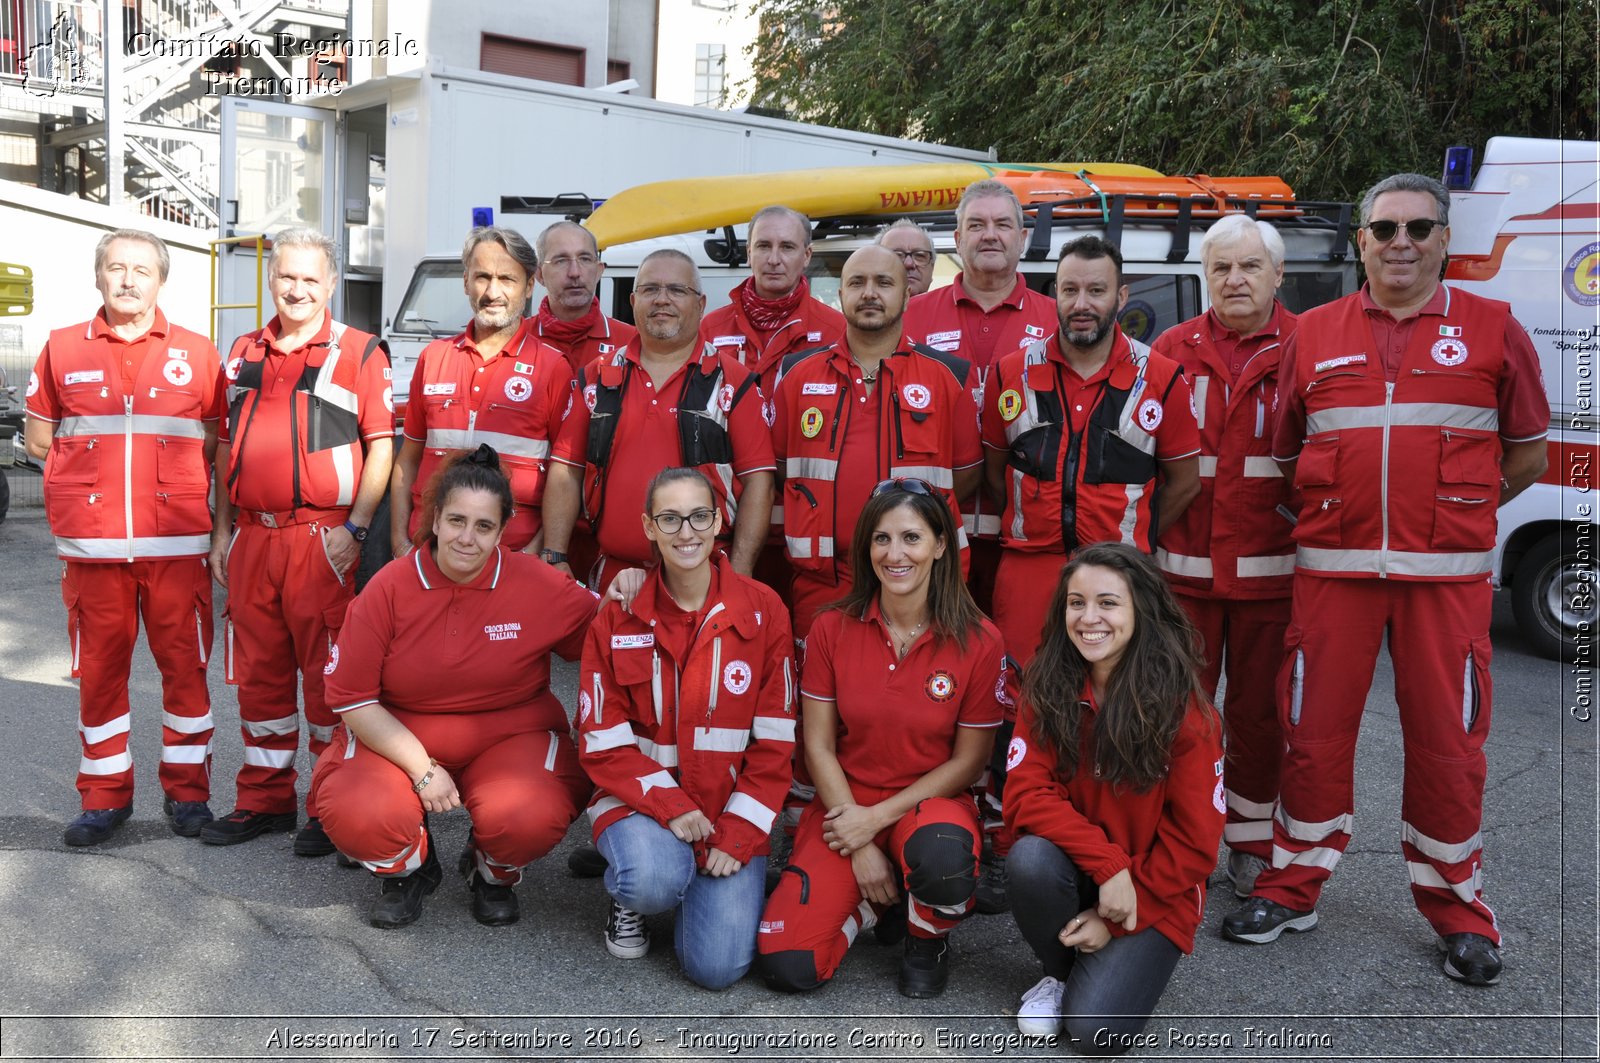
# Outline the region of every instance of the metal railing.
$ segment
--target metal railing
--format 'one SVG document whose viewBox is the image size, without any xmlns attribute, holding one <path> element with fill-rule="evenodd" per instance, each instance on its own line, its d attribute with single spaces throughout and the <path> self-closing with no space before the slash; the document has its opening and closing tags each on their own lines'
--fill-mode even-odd
<svg viewBox="0 0 1600 1063">
<path fill-rule="evenodd" d="M 23 4 L 0 3 L 0 78 L 20 81 L 27 92 L 42 96 L 54 95 L 61 91 L 98 92 L 102 85 L 102 10 L 100 0 L 34 0 Z"/>
<path fill-rule="evenodd" d="M 232 309 L 254 309 L 256 316 L 255 324 L 258 330 L 262 325 L 261 289 L 264 269 L 264 250 L 266 237 L 261 234 L 209 240 L 208 245 L 211 307 L 208 317 L 208 332 L 210 340 L 215 344 L 219 311 Z M 255 301 L 242 303 L 218 303 L 218 249 L 220 245 L 251 244 L 255 245 L 256 259 Z"/>
</svg>

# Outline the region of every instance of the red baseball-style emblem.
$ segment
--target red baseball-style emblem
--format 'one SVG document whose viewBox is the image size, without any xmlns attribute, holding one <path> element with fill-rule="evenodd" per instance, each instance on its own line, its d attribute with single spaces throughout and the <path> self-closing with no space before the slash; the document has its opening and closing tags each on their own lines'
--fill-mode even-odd
<svg viewBox="0 0 1600 1063">
<path fill-rule="evenodd" d="M 937 671 L 929 675 L 925 683 L 925 690 L 930 699 L 941 703 L 949 701 L 955 694 L 957 687 L 957 682 L 949 673 L 942 671 Z"/>
</svg>

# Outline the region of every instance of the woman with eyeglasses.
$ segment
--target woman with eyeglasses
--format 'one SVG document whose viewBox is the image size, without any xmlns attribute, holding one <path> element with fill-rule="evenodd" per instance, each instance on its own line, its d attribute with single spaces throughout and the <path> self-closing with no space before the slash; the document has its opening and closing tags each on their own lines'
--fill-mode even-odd
<svg viewBox="0 0 1600 1063">
<path fill-rule="evenodd" d="M 589 811 L 598 850 L 606 860 L 605 885 L 613 900 L 604 942 L 612 956 L 642 958 L 650 947 L 645 915 L 676 911 L 675 949 L 686 976 L 705 988 L 723 989 L 741 978 L 752 964 L 762 906 L 769 832 L 789 785 L 795 732 L 791 630 L 786 610 L 774 590 L 738 573 L 716 546 L 722 518 L 709 480 L 695 468 L 667 468 L 653 477 L 645 501 L 643 529 L 659 558 L 628 607 L 608 601 L 589 630 L 581 661 L 578 728 L 583 766 L 597 786 Z"/>
<path fill-rule="evenodd" d="M 1028 1036 L 1056 1036 L 1065 1027 L 1077 1052 L 1117 1055 L 1135 1044 L 1182 954 L 1190 953 L 1204 906 L 1206 878 L 1214 866 L 1225 815 L 1220 721 L 1200 686 L 1199 635 L 1149 556 L 1124 544 L 1103 543 L 1079 550 L 1064 568 L 1049 607 L 1040 648 L 1025 670 L 1018 726 L 1008 751 L 1004 809 L 1006 825 L 1018 835 L 1009 855 L 1010 891 L 1018 927 L 1044 967 L 1044 978 L 1024 994 L 1018 1012 L 1019 1031 Z"/>
<path fill-rule="evenodd" d="M 831 979 L 859 930 L 876 926 L 880 942 L 906 938 L 899 979 L 900 993 L 915 998 L 937 996 L 946 986 L 950 961 L 949 932 L 972 910 L 980 842 L 977 808 L 968 790 L 987 761 L 1002 714 L 1004 661 L 1000 635 L 972 601 L 961 575 L 954 519 L 944 497 L 920 479 L 880 482 L 862 511 L 851 545 L 852 587 L 848 596 L 816 620 L 807 643 L 802 686 L 805 753 L 818 795 L 801 816 L 791 860 L 761 919 L 760 970 L 770 986 L 787 991 L 811 990 Z"/>
<path fill-rule="evenodd" d="M 396 928 L 414 922 L 443 876 L 426 816 L 466 807 L 474 827 L 463 861 L 475 919 L 489 926 L 513 923 L 520 917 L 514 891 L 523 867 L 559 843 L 591 791 L 571 739 L 566 712 L 550 689 L 550 653 L 576 660 L 599 603 L 588 590 L 531 555 L 507 550 L 500 543 L 514 508 L 511 485 L 491 447 L 483 446 L 452 459 L 423 498 L 426 536 L 414 552 L 385 566 L 353 602 L 324 672 L 328 703 L 343 723 L 327 754 L 320 758 L 312 783 L 325 828 L 337 848 L 381 878 L 381 893 L 368 918 L 375 927 Z"/>
</svg>

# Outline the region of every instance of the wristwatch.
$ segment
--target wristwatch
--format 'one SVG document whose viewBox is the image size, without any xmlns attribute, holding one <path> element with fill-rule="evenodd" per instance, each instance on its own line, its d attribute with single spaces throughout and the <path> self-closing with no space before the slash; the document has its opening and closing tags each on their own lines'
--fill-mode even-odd
<svg viewBox="0 0 1600 1063">
<path fill-rule="evenodd" d="M 343 525 L 344 529 L 358 542 L 364 542 L 368 536 L 368 528 L 357 525 L 348 520 Z"/>
<path fill-rule="evenodd" d="M 554 551 L 549 549 L 541 549 L 540 556 L 542 560 L 551 565 L 562 564 L 567 563 L 568 558 L 566 553 Z"/>
</svg>

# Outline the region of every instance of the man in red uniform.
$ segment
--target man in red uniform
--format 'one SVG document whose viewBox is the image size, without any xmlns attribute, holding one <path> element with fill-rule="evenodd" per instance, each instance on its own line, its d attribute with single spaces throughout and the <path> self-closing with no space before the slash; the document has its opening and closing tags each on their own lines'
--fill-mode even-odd
<svg viewBox="0 0 1600 1063">
<path fill-rule="evenodd" d="M 163 681 L 163 748 L 158 775 L 171 828 L 181 836 L 195 836 L 213 817 L 208 805 L 213 726 L 205 671 L 213 634 L 210 582 L 204 567 L 212 524 L 207 497 L 223 394 L 218 353 L 206 338 L 169 323 L 156 304 L 171 262 L 164 242 L 143 230 L 116 230 L 102 237 L 95 250 L 95 276 L 104 307 L 90 322 L 52 332 L 27 386 L 25 440 L 30 456 L 46 460 L 45 509 L 64 566 L 62 585 L 75 676 L 79 678 L 81 757 L 77 780 L 83 811 L 63 833 L 66 845 L 83 846 L 103 843 L 131 814 L 135 778 L 127 741 L 131 723 L 128 680 L 140 619 Z"/>
<path fill-rule="evenodd" d="M 1223 936 L 1259 944 L 1317 925 L 1317 898 L 1351 837 L 1355 742 L 1380 642 L 1388 636 L 1406 761 L 1402 798 L 1402 844 L 1415 904 L 1439 936 L 1445 975 L 1472 985 L 1493 985 L 1501 974 L 1495 913 L 1483 902 L 1481 814 L 1486 765 L 1482 749 L 1491 720 L 1489 564 L 1496 538 L 1496 508 L 1534 482 L 1545 469 L 1549 406 L 1530 339 L 1503 304 L 1439 284 L 1448 242 L 1449 195 L 1439 181 L 1401 173 L 1378 182 L 1363 198 L 1357 243 L 1369 279 L 1362 291 L 1304 314 L 1280 364 L 1274 454 L 1301 495 L 1292 612 L 1278 698 L 1286 742 L 1270 867 L 1260 872 L 1250 902 L 1223 920 Z"/>
<path fill-rule="evenodd" d="M 933 241 L 927 231 L 909 218 L 899 218 L 878 233 L 874 243 L 893 251 L 901 260 L 907 274 L 907 299 L 914 298 L 928 291 L 933 281 L 935 256 Z"/>
<path fill-rule="evenodd" d="M 820 348 L 836 342 L 843 335 L 845 324 L 841 313 L 812 297 L 805 272 L 813 253 L 809 218 L 785 206 L 765 206 L 753 216 L 748 231 L 748 257 L 753 274 L 733 290 L 729 304 L 703 316 L 698 334 L 721 355 L 729 355 L 758 376 L 762 395 L 771 398 L 779 362 L 796 351 Z"/>
<path fill-rule="evenodd" d="M 1024 667 L 1034 654 L 1061 565 L 1077 547 L 1103 541 L 1124 542 L 1151 554 L 1159 532 L 1175 521 L 1199 491 L 1199 438 L 1190 392 L 1179 366 L 1124 335 L 1116 319 L 1127 299 L 1119 248 L 1097 237 L 1085 236 L 1064 245 L 1056 275 L 1058 332 L 1000 357 L 990 374 L 981 411 L 987 482 L 994 496 L 1005 500 L 1000 524 L 1002 552 L 995 584 L 993 616 L 1012 658 Z M 1006 903 L 998 867 L 989 890 L 980 887 L 980 910 L 1002 910 Z M 1003 772 L 993 768 L 995 799 L 1003 792 Z M 1003 834 L 994 840 L 999 851 L 1007 847 Z"/>
<path fill-rule="evenodd" d="M 542 231 L 536 238 L 537 278 L 549 294 L 541 301 L 535 323 L 537 337 L 565 354 L 574 376 L 593 359 L 609 355 L 634 341 L 638 331 L 632 326 L 602 314 L 596 292 L 605 267 L 592 233 L 575 222 L 560 221 Z"/>
<path fill-rule="evenodd" d="M 957 207 L 956 247 L 963 269 L 951 284 L 910 300 L 904 320 L 908 338 L 965 359 L 976 371 L 974 399 L 981 408 L 985 383 L 995 359 L 1027 344 L 1053 336 L 1057 325 L 1056 305 L 1046 296 L 1030 289 L 1017 269 L 1026 241 L 1023 212 L 1015 193 L 1002 182 L 987 179 L 972 183 L 965 191 Z M 992 615 L 994 604 L 994 582 L 999 560 L 999 500 L 979 489 L 963 509 L 970 556 L 969 587 L 980 607 Z"/>
<path fill-rule="evenodd" d="M 650 479 L 664 466 L 698 466 L 712 481 L 726 526 L 733 527 L 729 553 L 735 570 L 748 576 L 769 529 L 775 464 L 754 376 L 732 357 L 699 340 L 697 332 L 705 302 L 697 266 L 682 252 L 661 249 L 645 257 L 637 274 L 631 305 L 642 328 L 636 344 L 589 365 L 578 378 L 578 396 L 556 442 L 545 497 L 545 561 L 569 568 L 567 544 L 580 509 L 595 529 L 601 555 L 590 588 L 606 587 L 621 569 L 653 565 L 654 552 L 638 517 Z"/>
<path fill-rule="evenodd" d="M 511 482 L 517 509 L 503 534 L 502 545 L 511 550 L 537 549 L 540 544 L 541 506 L 550 447 L 571 399 L 573 372 L 562 352 L 538 339 L 536 321 L 522 317 L 533 287 L 534 250 L 518 232 L 497 227 L 483 227 L 470 232 L 463 251 L 464 285 L 474 316 L 466 331 L 455 337 L 433 341 L 422 351 L 413 374 L 403 440 L 391 474 L 391 537 L 394 556 L 405 554 L 419 522 L 422 495 L 437 470 L 452 453 L 486 443 L 494 447 Z"/>
<path fill-rule="evenodd" d="M 297 825 L 294 763 L 299 731 L 296 676 L 299 672 L 312 759 L 328 745 L 336 722 L 324 699 L 323 669 L 354 590 L 354 576 L 367 530 L 389 482 L 393 444 L 393 409 L 387 351 L 377 338 L 334 321 L 326 308 L 337 280 L 334 242 L 313 230 L 295 227 L 274 236 L 268 278 L 277 313 L 266 327 L 236 340 L 226 363 L 230 403 L 216 455 L 222 485 L 210 559 L 213 576 L 230 591 L 228 606 L 229 681 L 237 683 L 244 748 L 234 812 L 201 830 L 202 842 L 235 845 L 267 831 L 290 831 Z M 309 799 L 306 824 L 294 841 L 296 854 L 316 857 L 334 851 Z"/>
<path fill-rule="evenodd" d="M 818 352 L 793 356 L 782 365 L 775 401 L 773 447 L 783 481 L 786 553 L 794 573 L 791 591 L 796 639 L 803 642 L 818 611 L 850 589 L 849 553 L 857 519 L 875 485 L 885 478 L 921 478 L 945 493 L 953 508 L 978 486 L 982 457 L 968 365 L 962 359 L 906 341 L 902 326 L 907 281 L 896 252 L 875 245 L 855 251 L 842 268 L 840 295 L 847 324 L 844 339 Z"/>
<path fill-rule="evenodd" d="M 1226 770 L 1228 874 L 1237 895 L 1246 896 L 1271 855 L 1271 825 L 1283 740 L 1277 717 L 1272 671 L 1263 663 L 1279 659 L 1289 618 L 1289 597 L 1293 563 L 1288 484 L 1271 458 L 1270 420 L 1283 341 L 1293 334 L 1297 318 L 1275 298 L 1283 276 L 1284 243 L 1271 224 L 1232 214 L 1216 222 L 1201 240 L 1200 252 L 1212 309 L 1163 333 L 1151 348 L 1181 365 L 1192 382 L 1201 442 L 1199 496 L 1162 534 L 1155 558 L 1206 641 L 1206 690 L 1214 698 L 1226 658 Z"/>
</svg>

